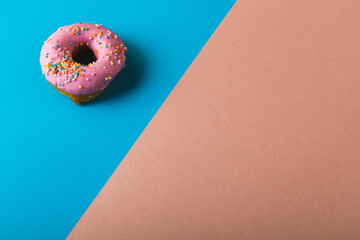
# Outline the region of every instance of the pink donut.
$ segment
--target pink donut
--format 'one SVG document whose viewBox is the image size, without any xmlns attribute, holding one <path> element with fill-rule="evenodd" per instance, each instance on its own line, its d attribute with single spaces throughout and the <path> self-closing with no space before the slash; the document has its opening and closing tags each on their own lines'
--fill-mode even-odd
<svg viewBox="0 0 360 240">
<path fill-rule="evenodd" d="M 85 23 L 80 23 L 66 26 L 60 28 L 45 41 L 40 54 L 40 61 L 43 73 L 47 81 L 63 94 L 69 97 L 76 103 L 83 103 L 88 101 L 99 95 L 122 69 L 125 65 L 127 49 L 120 38 L 110 30 L 101 25 Z"/>
</svg>

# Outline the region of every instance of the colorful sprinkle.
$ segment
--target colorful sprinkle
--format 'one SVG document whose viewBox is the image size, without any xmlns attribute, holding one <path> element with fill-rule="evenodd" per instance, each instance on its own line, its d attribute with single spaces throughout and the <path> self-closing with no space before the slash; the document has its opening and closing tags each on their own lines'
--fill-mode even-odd
<svg viewBox="0 0 360 240">
<path fill-rule="evenodd" d="M 110 31 L 101 29 L 103 31 L 95 30 L 93 26 L 90 31 L 93 33 L 88 33 L 89 42 L 78 43 L 70 42 L 65 48 L 62 44 L 60 48 L 60 42 L 56 39 L 50 39 L 46 41 L 44 47 L 48 42 L 53 50 L 59 50 L 54 53 L 43 55 L 47 60 L 49 62 L 43 67 L 44 74 L 53 75 L 58 80 L 52 85 L 57 86 L 65 86 L 72 81 L 76 81 L 78 77 L 82 77 L 80 81 L 89 81 L 95 74 L 90 71 L 86 71 L 84 65 L 76 62 L 71 57 L 71 51 L 68 51 L 73 48 L 68 46 L 76 46 L 76 47 L 98 43 L 99 48 L 98 49 L 103 47 L 110 50 L 105 53 L 100 52 L 101 50 L 94 49 L 97 59 L 101 58 L 109 60 L 108 64 L 102 66 L 105 72 L 115 67 L 116 62 L 121 65 L 123 61 L 119 59 L 126 49 L 120 39 L 113 39 L 114 43 L 110 44 L 108 43 L 109 39 L 118 38 L 115 34 Z M 82 35 L 85 33 L 80 31 L 88 31 L 89 28 L 75 24 L 68 27 L 59 28 L 59 30 L 70 31 L 69 34 L 78 35 Z M 112 80 L 114 77 L 106 77 L 105 80 Z M 82 85 L 77 84 L 79 89 L 84 88 Z M 91 63 L 86 66 L 92 67 L 95 63 Z M 106 40 L 101 39 L 103 34 Z M 102 25 L 95 26 L 99 29 Z M 92 30 L 98 31 L 95 34 Z M 95 39 L 94 43 L 90 42 Z M 54 57 L 54 61 L 52 57 Z"/>
</svg>

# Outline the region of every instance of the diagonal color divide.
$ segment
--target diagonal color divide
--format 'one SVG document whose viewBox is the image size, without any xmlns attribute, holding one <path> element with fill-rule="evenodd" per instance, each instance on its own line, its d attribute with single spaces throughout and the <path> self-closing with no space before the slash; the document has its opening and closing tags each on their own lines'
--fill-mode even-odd
<svg viewBox="0 0 360 240">
<path fill-rule="evenodd" d="M 360 4 L 355 1 L 340 2 L 335 0 L 308 2 L 268 0 L 238 1 L 183 77 L 95 200 L 70 234 L 68 239 L 319 239 L 360 239 L 360 203 L 360 123 L 360 87 L 359 80 L 360 50 L 356 47 L 360 41 L 360 29 L 356 26 L 360 21 Z"/>
<path fill-rule="evenodd" d="M 236 0 L 191 0 L 175 1 L 161 0 L 149 1 L 145 0 L 123 1 L 73 0 L 71 4 L 63 3 L 57 9 L 46 0 L 29 1 L 25 0 L 1 1 L 0 20 L 7 29 L 1 36 L 0 41 L 1 48 L 0 75 L 0 86 L 3 90 L 0 99 L 0 239 L 56 240 L 65 239 L 150 121 L 226 14 L 234 4 Z M 39 56 L 42 44 L 58 27 L 78 22 L 100 23 L 111 29 L 121 37 L 128 49 L 126 67 L 103 94 L 90 103 L 82 106 L 75 105 L 46 82 L 39 63 Z M 68 5 L 69 11 L 64 10 Z"/>
</svg>

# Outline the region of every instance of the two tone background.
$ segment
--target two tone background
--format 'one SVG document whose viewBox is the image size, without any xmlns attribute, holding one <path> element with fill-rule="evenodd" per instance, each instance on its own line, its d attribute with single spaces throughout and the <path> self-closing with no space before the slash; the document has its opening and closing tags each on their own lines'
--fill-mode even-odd
<svg viewBox="0 0 360 240">
<path fill-rule="evenodd" d="M 360 239 L 360 171 L 359 80 L 360 4 L 356 1 L 289 1 L 281 0 L 259 1 L 199 1 L 175 1 L 48 2 L 1 2 L 0 15 L 3 24 L 1 33 L 0 86 L 0 239 L 290 239 Z M 38 60 L 42 42 L 58 27 L 80 21 L 101 23 L 121 36 L 129 50 L 127 66 L 111 84 L 104 94 L 88 105 L 78 106 L 54 90 L 42 76 Z"/>
</svg>

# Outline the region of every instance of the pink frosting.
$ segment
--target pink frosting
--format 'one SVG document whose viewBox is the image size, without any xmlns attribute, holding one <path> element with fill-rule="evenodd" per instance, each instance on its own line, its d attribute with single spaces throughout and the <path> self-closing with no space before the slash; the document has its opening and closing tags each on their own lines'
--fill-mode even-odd
<svg viewBox="0 0 360 240">
<path fill-rule="evenodd" d="M 90 94 L 104 89 L 109 84 L 125 65 L 126 58 L 125 54 L 127 50 L 120 38 L 110 30 L 101 25 L 85 23 L 80 23 L 66 26 L 60 28 L 45 41 L 40 56 L 40 61 L 43 72 L 48 82 L 60 89 L 75 95 Z M 82 66 L 78 63 L 72 60 L 72 51 L 77 48 L 84 45 L 89 47 L 95 54 L 97 61 L 86 66 Z"/>
</svg>

